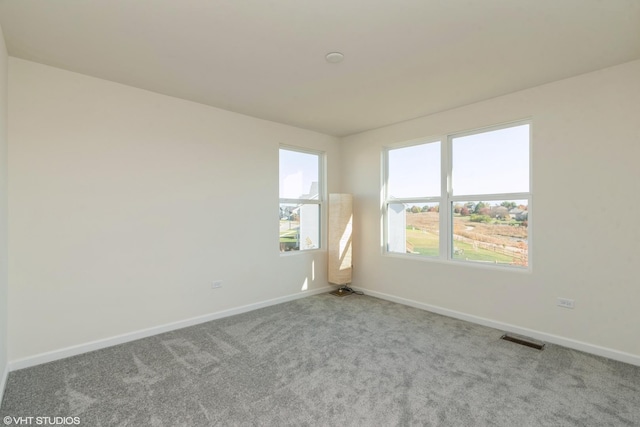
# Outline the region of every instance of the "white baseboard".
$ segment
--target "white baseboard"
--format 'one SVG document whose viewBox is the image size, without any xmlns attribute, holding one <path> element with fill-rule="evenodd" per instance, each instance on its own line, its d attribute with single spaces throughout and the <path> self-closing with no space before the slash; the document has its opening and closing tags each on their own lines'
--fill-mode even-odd
<svg viewBox="0 0 640 427">
<path fill-rule="evenodd" d="M 615 360 L 635 365 L 640 366 L 640 356 L 563 337 L 513 325 L 452 310 L 391 295 L 362 288 L 354 288 L 368 295 L 393 302 L 458 319 L 467 321 L 496 329 L 521 335 L 545 342 L 551 343 Z"/>
<path fill-rule="evenodd" d="M 120 335 L 43 353 L 9 362 L 8 367 L 5 371 L 5 377 L 8 372 L 26 368 L 53 361 L 112 346 L 187 327 L 230 316 L 310 296 L 332 291 L 335 287 L 327 286 L 322 288 L 297 293 L 264 301 L 204 315 Z"/>
</svg>

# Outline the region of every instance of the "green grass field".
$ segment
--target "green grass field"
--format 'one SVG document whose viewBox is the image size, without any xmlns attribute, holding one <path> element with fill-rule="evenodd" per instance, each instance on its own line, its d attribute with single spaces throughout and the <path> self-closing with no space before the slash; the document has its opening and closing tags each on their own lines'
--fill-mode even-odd
<svg viewBox="0 0 640 427">
<path fill-rule="evenodd" d="M 407 242 L 413 246 L 413 252 L 427 256 L 439 256 L 439 236 L 433 233 L 420 230 L 414 230 L 413 227 L 407 227 L 406 234 Z"/>
<path fill-rule="evenodd" d="M 280 221 L 280 243 L 288 243 L 297 242 L 297 236 L 299 229 L 299 225 L 296 223 L 291 223 L 288 221 Z M 287 228 L 292 226 L 293 224 L 294 228 Z"/>
</svg>

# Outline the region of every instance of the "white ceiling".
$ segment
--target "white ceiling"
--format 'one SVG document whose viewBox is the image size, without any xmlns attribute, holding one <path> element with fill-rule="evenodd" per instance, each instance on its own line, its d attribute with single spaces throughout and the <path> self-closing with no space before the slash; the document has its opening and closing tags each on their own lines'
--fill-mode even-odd
<svg viewBox="0 0 640 427">
<path fill-rule="evenodd" d="M 0 0 L 0 21 L 10 55 L 21 58 L 261 118 L 340 136 L 375 128 L 640 58 L 640 0 L 83 0 Z M 328 64 L 323 57 L 330 51 L 344 52 L 345 60 L 338 64 Z"/>
</svg>

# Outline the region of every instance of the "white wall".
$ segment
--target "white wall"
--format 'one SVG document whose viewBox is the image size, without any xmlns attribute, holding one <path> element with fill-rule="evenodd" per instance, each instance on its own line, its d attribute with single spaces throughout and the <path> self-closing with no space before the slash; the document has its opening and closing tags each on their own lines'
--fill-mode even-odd
<svg viewBox="0 0 640 427">
<path fill-rule="evenodd" d="M 328 191 L 339 190 L 339 146 L 336 138 L 245 116 L 21 60 L 9 59 L 9 210 L 9 359 L 13 361 L 39 354 L 189 318 L 293 294 L 326 286 L 326 252 L 280 256 L 278 240 L 278 144 L 327 151 Z M 222 289 L 210 289 L 213 280 L 223 280 Z"/>
<path fill-rule="evenodd" d="M 2 29 L 0 26 L 0 404 L 2 400 L 7 369 L 7 296 L 8 292 L 7 269 L 7 126 L 8 122 L 7 117 L 7 108 L 8 98 L 7 94 L 8 78 L 8 57 Z"/>
<path fill-rule="evenodd" d="M 640 260 L 640 196 L 640 60 L 626 64 L 452 110 L 344 138 L 342 191 L 355 194 L 356 228 L 354 286 L 454 312 L 528 329 L 620 353 L 640 362 L 640 276 L 637 268 Z M 533 149 L 532 274 L 508 272 L 476 267 L 405 259 L 381 255 L 380 216 L 381 149 L 383 145 L 503 123 L 525 118 L 533 119 Z M 556 296 L 576 300 L 574 311 L 556 307 Z"/>
</svg>

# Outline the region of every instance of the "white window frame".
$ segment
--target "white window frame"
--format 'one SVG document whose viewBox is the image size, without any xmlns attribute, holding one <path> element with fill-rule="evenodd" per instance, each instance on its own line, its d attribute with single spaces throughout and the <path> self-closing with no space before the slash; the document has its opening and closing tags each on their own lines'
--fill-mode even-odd
<svg viewBox="0 0 640 427">
<path fill-rule="evenodd" d="M 532 204 L 533 199 L 532 192 L 532 121 L 527 119 L 490 126 L 463 132 L 453 133 L 434 138 L 415 140 L 389 146 L 383 148 L 382 159 L 382 201 L 381 205 L 382 213 L 382 251 L 384 255 L 430 261 L 451 263 L 495 269 L 505 269 L 511 271 L 520 271 L 531 272 L 532 268 L 533 225 Z M 523 125 L 529 125 L 529 149 L 528 153 L 529 171 L 529 191 L 513 193 L 493 193 L 477 195 L 454 195 L 452 185 L 453 157 L 452 159 L 453 139 Z M 453 227 L 453 205 L 458 202 L 478 202 L 507 201 L 510 200 L 528 200 L 527 252 L 527 266 L 523 267 L 500 264 L 495 265 L 454 258 Z M 441 172 L 441 193 L 440 197 L 391 198 L 388 193 L 389 169 L 389 152 L 398 149 L 440 142 Z M 389 251 L 389 205 L 398 203 L 412 204 L 423 203 L 439 203 L 439 256 L 429 256 L 396 252 Z"/>
<path fill-rule="evenodd" d="M 310 249 L 303 249 L 288 251 L 280 251 L 281 256 L 286 256 L 323 250 L 325 245 L 325 239 L 323 235 L 325 216 L 325 205 L 324 200 L 326 199 L 325 188 L 325 162 L 325 152 L 299 147 L 284 145 L 280 145 L 278 151 L 279 156 L 280 150 L 284 150 L 313 155 L 317 156 L 318 160 L 318 199 L 286 198 L 279 198 L 279 206 L 283 204 L 314 205 L 318 206 L 318 247 Z M 278 242 L 280 242 L 280 233 L 278 230 Z"/>
</svg>

